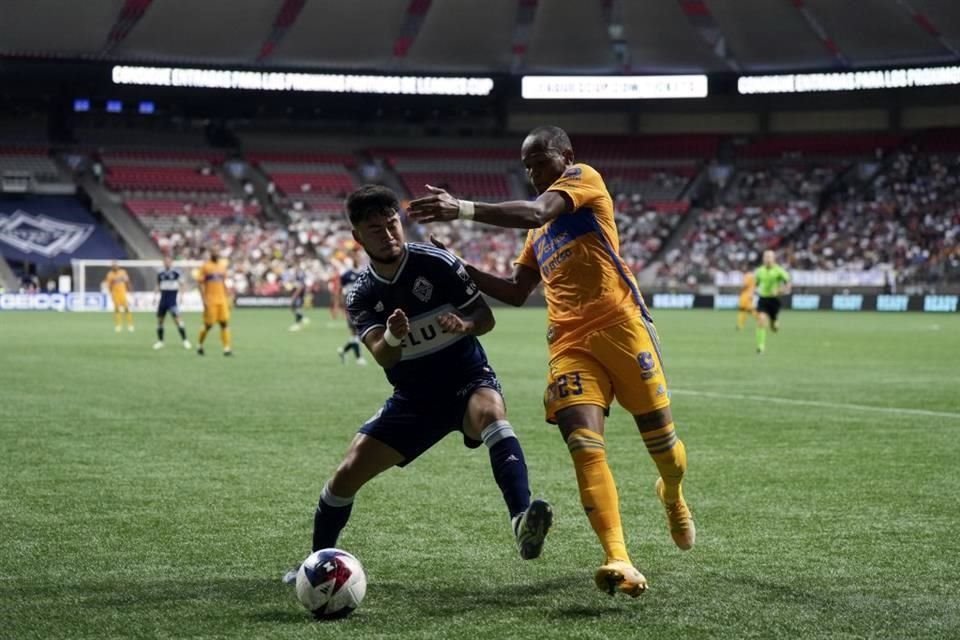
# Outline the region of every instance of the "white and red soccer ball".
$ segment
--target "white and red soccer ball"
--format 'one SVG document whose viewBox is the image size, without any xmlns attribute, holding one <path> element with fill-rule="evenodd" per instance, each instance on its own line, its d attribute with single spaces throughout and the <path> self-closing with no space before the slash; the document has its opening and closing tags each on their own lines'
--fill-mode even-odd
<svg viewBox="0 0 960 640">
<path fill-rule="evenodd" d="M 365 595 L 367 581 L 363 567 L 356 557 L 340 549 L 330 548 L 313 552 L 301 565 L 297 573 L 296 590 L 299 601 L 319 620 L 328 620 L 346 617 L 359 606 Z"/>
</svg>

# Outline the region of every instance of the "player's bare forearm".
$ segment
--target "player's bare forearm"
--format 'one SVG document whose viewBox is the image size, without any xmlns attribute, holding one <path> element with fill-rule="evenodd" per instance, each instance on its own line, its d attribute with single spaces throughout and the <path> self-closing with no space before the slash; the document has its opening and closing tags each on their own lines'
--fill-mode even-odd
<svg viewBox="0 0 960 640">
<path fill-rule="evenodd" d="M 506 278 L 482 271 L 471 265 L 466 265 L 467 271 L 482 293 L 512 306 L 522 307 L 540 280 L 539 273 L 531 269 L 520 266 L 516 267 L 513 276 Z"/>
<path fill-rule="evenodd" d="M 515 283 L 512 278 L 502 278 L 486 272 L 481 271 L 473 266 L 467 265 L 467 271 L 479 288 L 481 292 L 507 304 L 514 306 L 520 306 L 525 302 L 525 298 L 521 298 L 522 294 Z"/>
<path fill-rule="evenodd" d="M 543 208 L 537 201 L 510 201 L 496 204 L 482 203 L 475 203 L 475 220 L 498 227 L 527 229 L 540 227 L 548 221 Z"/>
<path fill-rule="evenodd" d="M 444 190 L 428 186 L 432 194 L 412 201 L 409 206 L 409 216 L 419 223 L 427 223 L 441 221 L 449 221 L 459 218 L 471 218 L 490 225 L 509 228 L 536 228 L 544 225 L 570 209 L 570 203 L 567 198 L 559 192 L 549 191 L 542 194 L 534 201 L 509 201 L 495 204 L 463 201 L 459 200 Z"/>
<path fill-rule="evenodd" d="M 400 362 L 402 355 L 402 346 L 398 346 L 394 347 L 388 344 L 384 338 L 385 328 L 378 328 L 371 329 L 362 340 L 373 357 L 382 368 L 387 369 L 391 368 Z"/>
</svg>

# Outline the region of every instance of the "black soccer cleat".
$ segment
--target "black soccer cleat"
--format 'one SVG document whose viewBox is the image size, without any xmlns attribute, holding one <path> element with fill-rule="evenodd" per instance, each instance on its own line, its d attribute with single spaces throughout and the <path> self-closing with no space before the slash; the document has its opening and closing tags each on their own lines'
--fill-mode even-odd
<svg viewBox="0 0 960 640">
<path fill-rule="evenodd" d="M 204 356 L 205 354 L 204 350 L 202 346 L 199 346 L 197 350 L 197 354 L 201 356 Z"/>
<path fill-rule="evenodd" d="M 532 502 L 525 512 L 514 520 L 514 531 L 520 556 L 526 560 L 538 558 L 542 552 L 545 539 L 552 525 L 553 516 L 551 507 L 546 501 L 538 499 Z"/>
</svg>

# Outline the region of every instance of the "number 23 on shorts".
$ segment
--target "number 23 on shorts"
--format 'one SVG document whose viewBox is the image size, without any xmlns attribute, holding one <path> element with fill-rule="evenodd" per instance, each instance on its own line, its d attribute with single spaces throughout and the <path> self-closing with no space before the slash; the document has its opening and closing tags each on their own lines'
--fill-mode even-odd
<svg viewBox="0 0 960 640">
<path fill-rule="evenodd" d="M 571 395 L 583 395 L 583 389 L 579 371 L 573 373 L 560 375 L 554 380 L 559 398 L 565 398 Z"/>
</svg>

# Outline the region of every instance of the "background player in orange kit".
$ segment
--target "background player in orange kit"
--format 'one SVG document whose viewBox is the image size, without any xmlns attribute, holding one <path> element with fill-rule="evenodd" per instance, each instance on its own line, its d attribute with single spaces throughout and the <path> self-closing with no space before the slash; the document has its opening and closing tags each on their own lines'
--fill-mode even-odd
<svg viewBox="0 0 960 640">
<path fill-rule="evenodd" d="M 117 262 L 113 261 L 111 268 L 106 275 L 103 284 L 107 286 L 114 306 L 114 320 L 116 332 L 122 332 L 122 314 L 125 314 L 128 331 L 134 332 L 133 316 L 128 301 L 128 294 L 131 288 L 131 280 L 126 270 L 119 267 Z"/>
<path fill-rule="evenodd" d="M 757 314 L 754 300 L 756 285 L 755 277 L 752 271 L 748 270 L 744 272 L 742 287 L 739 293 L 738 308 L 736 327 L 738 331 L 743 330 L 748 315 L 755 317 Z"/>
<path fill-rule="evenodd" d="M 212 247 L 209 251 L 209 260 L 202 265 L 198 279 L 204 307 L 203 318 L 204 325 L 199 334 L 198 343 L 198 355 L 204 355 L 204 342 L 207 335 L 214 324 L 219 324 L 221 329 L 220 334 L 224 356 L 232 355 L 231 333 L 229 327 L 230 311 L 226 283 L 227 271 L 226 264 L 220 260 L 217 249 Z"/>
<path fill-rule="evenodd" d="M 521 305 L 542 280 L 548 305 L 549 373 L 544 401 L 547 421 L 556 422 L 573 458 L 582 504 L 605 553 L 605 561 L 595 574 L 596 585 L 612 594 L 618 590 L 636 598 L 647 589 L 647 580 L 633 565 L 626 550 L 616 485 L 607 463 L 604 436 L 605 416 L 614 397 L 632 414 L 646 446 L 660 473 L 655 491 L 665 507 L 672 538 L 680 549 L 690 549 L 695 541 L 695 527 L 680 486 L 687 466 L 685 448 L 675 431 L 656 331 L 634 278 L 620 256 L 612 200 L 599 173 L 586 164 L 576 163 L 568 135 L 558 127 L 536 127 L 523 142 L 521 155 L 529 177 L 539 195 L 536 200 L 487 204 L 458 200 L 443 190 L 428 186 L 432 194 L 410 203 L 410 217 L 421 223 L 466 219 L 503 227 L 531 229 L 511 278 L 501 278 L 468 266 L 468 272 L 484 293 L 512 305 Z"/>
</svg>

